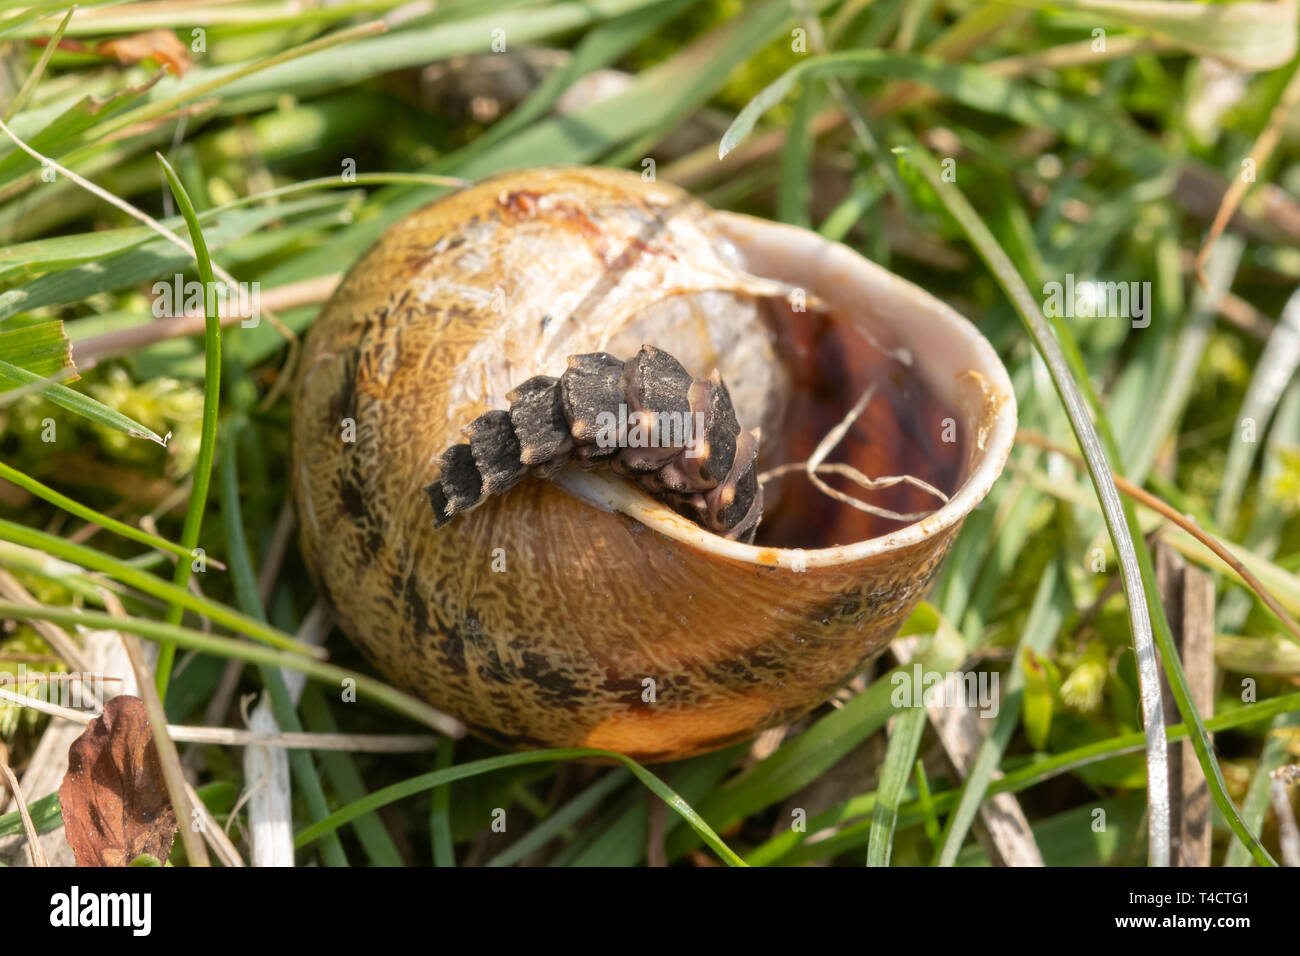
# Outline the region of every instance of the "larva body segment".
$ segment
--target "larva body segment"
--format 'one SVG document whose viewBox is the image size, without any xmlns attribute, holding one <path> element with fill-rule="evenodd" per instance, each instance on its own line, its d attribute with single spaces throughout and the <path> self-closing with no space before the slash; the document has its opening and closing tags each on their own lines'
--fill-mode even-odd
<svg viewBox="0 0 1300 956">
<path fill-rule="evenodd" d="M 507 395 L 510 404 L 509 415 L 516 435 L 520 440 L 520 460 L 532 469 L 533 474 L 539 477 L 549 477 L 569 462 L 575 444 L 563 407 L 558 379 L 550 376 L 538 375 L 528 380 Z"/>
<path fill-rule="evenodd" d="M 488 411 L 461 429 L 467 441 L 448 448 L 439 459 L 442 475 L 426 488 L 438 528 L 494 495 L 503 494 L 529 474 L 548 478 L 574 458 L 589 467 L 607 463 L 615 472 L 638 482 L 648 493 L 716 533 L 732 539 L 752 540 L 762 514 L 762 491 L 757 481 L 758 431 L 743 432 L 725 385 L 716 370 L 709 379 L 695 380 L 673 356 L 648 344 L 625 362 L 605 352 L 572 355 L 562 377 L 534 376 L 509 393 L 510 409 Z"/>
</svg>

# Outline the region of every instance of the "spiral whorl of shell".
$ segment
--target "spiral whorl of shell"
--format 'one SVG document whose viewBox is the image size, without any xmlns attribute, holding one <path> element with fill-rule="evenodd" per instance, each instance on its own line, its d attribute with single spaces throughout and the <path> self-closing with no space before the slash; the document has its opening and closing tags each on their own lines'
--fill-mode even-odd
<svg viewBox="0 0 1300 956">
<path fill-rule="evenodd" d="M 713 531 L 730 538 L 752 540 L 762 513 L 762 491 L 757 478 L 758 430 L 742 430 L 727 388 L 716 369 L 708 379 L 694 379 L 671 354 L 645 345 L 627 362 L 603 351 L 570 356 L 567 369 L 559 378 L 536 375 L 509 392 L 510 409 L 487 411 L 461 430 L 468 441 L 449 447 L 440 458 L 441 476 L 426 488 L 439 527 L 494 495 L 503 494 L 529 474 L 546 479 L 573 460 L 587 467 L 603 464 L 636 481 L 651 495 Z"/>
</svg>

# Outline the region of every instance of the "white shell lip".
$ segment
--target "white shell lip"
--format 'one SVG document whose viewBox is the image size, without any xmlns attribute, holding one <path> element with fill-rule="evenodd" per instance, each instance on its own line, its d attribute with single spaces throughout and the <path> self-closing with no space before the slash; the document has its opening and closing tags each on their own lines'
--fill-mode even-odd
<svg viewBox="0 0 1300 956">
<path fill-rule="evenodd" d="M 1013 444 L 1017 425 L 1017 408 L 1009 376 L 993 348 L 970 321 L 930 294 L 844 246 L 808 230 L 733 213 L 710 213 L 719 235 L 735 244 L 751 273 L 801 286 L 828 303 L 838 313 L 862 322 L 885 346 L 909 350 L 916 370 L 933 390 L 978 423 L 977 448 L 970 474 L 949 501 L 931 515 L 889 533 L 859 542 L 818 549 L 783 549 L 732 541 L 710 532 L 649 497 L 631 483 L 603 473 L 569 468 L 552 479 L 568 492 L 597 507 L 623 513 L 667 537 L 713 555 L 761 567 L 797 570 L 838 566 L 912 547 L 959 523 L 979 504 L 1001 473 Z M 970 389 L 968 371 L 983 379 L 979 397 Z"/>
</svg>

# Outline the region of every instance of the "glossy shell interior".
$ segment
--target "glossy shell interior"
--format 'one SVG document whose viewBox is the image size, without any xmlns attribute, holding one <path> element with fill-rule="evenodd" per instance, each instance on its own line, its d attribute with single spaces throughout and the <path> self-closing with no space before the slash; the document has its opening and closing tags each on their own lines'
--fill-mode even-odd
<svg viewBox="0 0 1300 956">
<path fill-rule="evenodd" d="M 466 722 L 473 733 L 506 747 L 587 746 L 617 750 L 647 761 L 677 759 L 724 746 L 808 711 L 834 693 L 882 650 L 925 591 L 961 522 L 996 480 L 1012 444 L 1016 415 L 1010 383 L 994 352 L 971 324 L 925 292 L 814 233 L 709 210 L 677 189 L 612 170 L 558 169 L 509 174 L 457 193 L 398 222 L 358 263 L 315 323 L 305 346 L 294 421 L 294 479 L 304 555 L 343 629 L 389 679 Z M 784 296 L 793 284 L 894 353 L 911 356 L 913 373 L 954 412 L 964 457 L 951 501 L 925 519 L 868 540 L 800 551 L 726 541 L 667 509 L 612 474 L 569 467 L 552 482 L 528 481 L 436 531 L 422 488 L 437 476 L 436 456 L 459 438 L 458 429 L 530 375 L 562 369 L 566 355 L 644 340 L 675 353 L 698 376 L 718 364 L 745 412 L 771 432 L 764 446 L 779 455 L 789 378 L 780 360 L 781 336 L 752 304 L 766 296 Z M 355 421 L 355 442 L 342 441 L 345 420 Z"/>
</svg>

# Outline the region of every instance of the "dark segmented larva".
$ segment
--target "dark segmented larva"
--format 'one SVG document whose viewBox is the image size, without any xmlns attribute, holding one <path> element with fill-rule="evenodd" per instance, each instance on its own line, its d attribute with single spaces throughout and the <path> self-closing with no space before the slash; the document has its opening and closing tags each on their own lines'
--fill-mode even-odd
<svg viewBox="0 0 1300 956">
<path fill-rule="evenodd" d="M 762 490 L 757 477 L 758 430 L 743 432 L 725 385 L 716 369 L 708 379 L 696 380 L 667 352 L 646 345 L 627 362 L 605 352 L 569 356 L 567 369 L 561 377 L 533 376 L 508 394 L 509 409 L 488 411 L 461 430 L 468 441 L 449 447 L 440 458 L 441 477 L 426 487 L 438 528 L 492 496 L 506 492 L 526 476 L 551 477 L 573 459 L 588 467 L 606 463 L 617 473 L 635 480 L 650 494 L 712 531 L 730 538 L 752 540 L 762 514 Z"/>
</svg>

